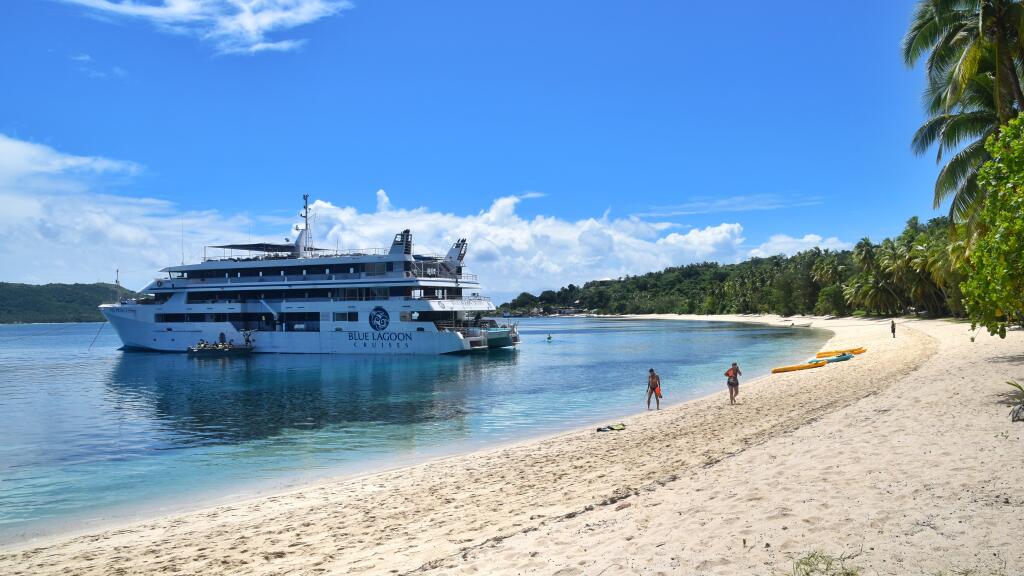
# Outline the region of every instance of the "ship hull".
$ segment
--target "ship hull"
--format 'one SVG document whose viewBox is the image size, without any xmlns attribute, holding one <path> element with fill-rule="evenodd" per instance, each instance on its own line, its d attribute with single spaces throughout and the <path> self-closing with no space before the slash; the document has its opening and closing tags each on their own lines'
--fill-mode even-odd
<svg viewBox="0 0 1024 576">
<path fill-rule="evenodd" d="M 403 330 L 399 328 L 385 331 L 340 329 L 312 332 L 259 331 L 252 333 L 253 353 L 322 354 L 388 354 L 433 355 L 466 352 L 488 347 L 486 340 L 473 335 L 463 335 L 456 332 Z M 168 326 L 137 318 L 138 311 L 129 306 L 111 306 L 100 309 L 122 341 L 125 349 L 164 352 L 184 352 L 201 340 L 217 343 L 223 334 L 224 341 L 244 342 L 243 333 L 230 322 L 189 322 Z"/>
</svg>

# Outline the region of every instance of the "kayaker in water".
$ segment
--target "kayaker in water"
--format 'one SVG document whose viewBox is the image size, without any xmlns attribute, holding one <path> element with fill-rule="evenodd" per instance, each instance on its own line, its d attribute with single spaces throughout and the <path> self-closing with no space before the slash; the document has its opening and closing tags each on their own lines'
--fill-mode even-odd
<svg viewBox="0 0 1024 576">
<path fill-rule="evenodd" d="M 649 369 L 647 399 L 647 409 L 650 410 L 650 401 L 653 395 L 656 401 L 656 406 L 659 411 L 660 409 L 660 399 L 662 396 L 660 382 L 660 376 L 656 374 L 653 368 Z"/>
<path fill-rule="evenodd" d="M 738 395 L 739 389 L 739 382 L 738 378 L 742 373 L 735 361 L 728 370 L 724 374 L 727 378 L 727 385 L 729 392 L 729 396 L 730 404 L 736 404 L 735 400 Z"/>
</svg>

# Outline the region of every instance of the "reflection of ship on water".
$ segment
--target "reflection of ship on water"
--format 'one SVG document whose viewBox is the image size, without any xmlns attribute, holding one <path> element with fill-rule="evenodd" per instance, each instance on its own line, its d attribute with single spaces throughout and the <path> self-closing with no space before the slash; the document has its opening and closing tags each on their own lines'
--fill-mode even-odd
<svg viewBox="0 0 1024 576">
<path fill-rule="evenodd" d="M 301 430 L 312 431 L 327 429 L 343 434 L 350 430 L 353 449 L 386 442 L 389 446 L 418 445 L 417 425 L 431 424 L 431 443 L 442 433 L 449 439 L 466 436 L 467 398 L 488 370 L 517 362 L 515 353 L 457 357 L 402 358 L 271 355 L 260 355 L 244 358 L 190 358 L 185 356 L 150 353 L 121 355 L 107 383 L 118 404 L 145 411 L 149 417 L 173 429 L 170 448 L 269 440 Z"/>
</svg>

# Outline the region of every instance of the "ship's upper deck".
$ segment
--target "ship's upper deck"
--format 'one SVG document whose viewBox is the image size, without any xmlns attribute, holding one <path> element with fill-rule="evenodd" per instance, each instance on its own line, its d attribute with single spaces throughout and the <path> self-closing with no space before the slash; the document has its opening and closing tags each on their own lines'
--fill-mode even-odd
<svg viewBox="0 0 1024 576">
<path fill-rule="evenodd" d="M 478 286 L 477 276 L 463 272 L 463 262 L 467 244 L 465 239 L 459 239 L 445 256 L 437 254 L 412 254 L 412 234 L 407 230 L 397 235 L 391 249 L 364 249 L 333 251 L 306 247 L 303 235 L 293 244 L 238 244 L 213 247 L 226 251 L 221 257 L 206 257 L 199 263 L 164 268 L 167 278 L 160 278 L 149 285 L 145 291 L 172 291 L 186 288 L 221 287 L 228 285 L 239 288 L 256 287 L 261 288 L 281 284 L 319 285 L 380 283 L 385 284 L 407 283 L 420 284 L 426 282 L 471 287 Z"/>
</svg>

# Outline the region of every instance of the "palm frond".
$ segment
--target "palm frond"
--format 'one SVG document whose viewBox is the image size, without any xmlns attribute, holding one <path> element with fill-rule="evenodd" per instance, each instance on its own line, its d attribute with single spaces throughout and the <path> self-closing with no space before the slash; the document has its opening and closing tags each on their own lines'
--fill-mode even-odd
<svg viewBox="0 0 1024 576">
<path fill-rule="evenodd" d="M 939 140 L 947 123 L 951 119 L 951 114 L 943 114 L 929 119 L 916 131 L 912 140 L 912 149 L 915 154 L 920 155 L 924 154 L 929 148 Z M 941 161 L 941 150 L 940 155 L 937 161 Z"/>
<path fill-rule="evenodd" d="M 964 212 L 966 205 L 972 203 L 977 195 L 977 186 L 976 179 L 978 170 L 990 157 L 984 146 L 984 141 L 980 140 L 968 145 L 954 156 L 941 170 L 935 184 L 934 207 L 938 207 L 952 195 L 954 204 L 951 208 L 951 217 L 959 221 Z"/>
<path fill-rule="evenodd" d="M 948 117 L 942 128 L 939 138 L 940 155 L 945 151 L 957 149 L 964 143 L 970 141 L 984 140 L 997 129 L 999 122 L 995 114 L 986 111 L 984 112 L 974 112 L 955 114 Z"/>
</svg>

